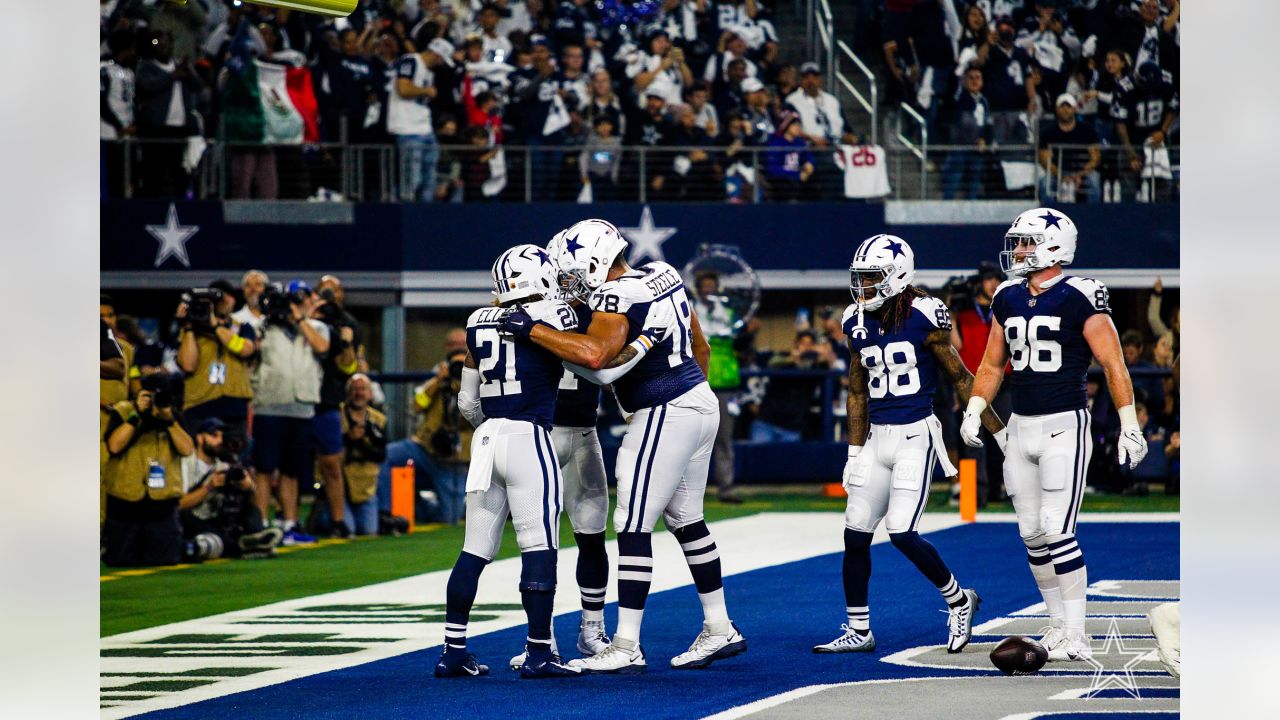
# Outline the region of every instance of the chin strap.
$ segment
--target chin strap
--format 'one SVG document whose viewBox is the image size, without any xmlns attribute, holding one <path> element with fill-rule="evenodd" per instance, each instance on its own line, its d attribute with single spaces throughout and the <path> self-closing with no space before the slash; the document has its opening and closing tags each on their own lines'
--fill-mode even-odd
<svg viewBox="0 0 1280 720">
<path fill-rule="evenodd" d="M 865 311 L 861 302 L 856 302 L 858 309 L 856 316 L 856 325 L 851 329 L 850 338 L 861 339 L 866 338 L 868 334 L 865 327 L 864 318 Z"/>
</svg>

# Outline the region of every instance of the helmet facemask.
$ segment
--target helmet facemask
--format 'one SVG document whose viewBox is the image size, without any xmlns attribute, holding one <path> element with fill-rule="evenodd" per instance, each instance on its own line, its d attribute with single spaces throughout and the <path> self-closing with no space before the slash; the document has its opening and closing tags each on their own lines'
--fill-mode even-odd
<svg viewBox="0 0 1280 720">
<path fill-rule="evenodd" d="M 894 294 L 890 284 L 889 279 L 895 270 L 893 266 L 878 268 L 861 268 L 850 266 L 850 292 L 854 301 L 865 311 L 874 311 L 881 307 L 887 299 Z M 866 297 L 871 290 L 871 297 Z"/>
<path fill-rule="evenodd" d="M 1000 255 L 1001 270 L 1012 275 L 1023 276 L 1047 266 L 1042 263 L 1038 252 L 1045 239 L 1043 234 L 1035 232 L 1008 232 L 1005 236 L 1005 248 Z M 1018 258 L 1018 253 L 1022 253 L 1021 259 Z"/>
<path fill-rule="evenodd" d="M 586 302 L 592 291 L 587 285 L 583 271 L 579 269 L 559 269 L 557 274 L 558 287 L 562 298 L 567 301 L 573 301 Z"/>
</svg>

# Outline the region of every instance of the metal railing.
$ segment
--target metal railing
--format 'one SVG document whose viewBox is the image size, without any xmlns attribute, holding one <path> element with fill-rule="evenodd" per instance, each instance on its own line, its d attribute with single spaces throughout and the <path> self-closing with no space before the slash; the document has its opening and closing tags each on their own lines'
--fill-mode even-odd
<svg viewBox="0 0 1280 720">
<path fill-rule="evenodd" d="M 867 80 L 868 84 L 868 92 L 865 96 L 850 80 L 846 74 L 839 68 L 839 57 L 836 58 L 835 78 L 837 84 L 831 87 L 838 92 L 842 88 L 867 112 L 870 118 L 871 130 L 871 144 L 878 144 L 879 123 L 878 112 L 878 85 L 875 75 L 863 61 L 856 55 L 848 44 L 841 40 L 836 43 L 841 55 L 848 58 Z"/>
<path fill-rule="evenodd" d="M 825 88 L 835 88 L 835 31 L 834 18 L 828 0 L 818 0 L 814 13 L 814 26 L 817 32 L 817 44 L 810 45 L 817 50 L 820 43 L 822 54 L 819 61 L 823 68 L 825 75 Z"/>
<path fill-rule="evenodd" d="M 491 177 L 492 167 L 476 168 L 477 156 L 491 149 L 452 145 L 440 147 L 436 176 L 440 202 L 706 202 L 740 204 L 845 200 L 844 169 L 836 163 L 832 147 L 804 149 L 815 170 L 802 183 L 787 178 L 787 157 L 796 149 L 724 145 L 668 147 L 626 146 L 616 150 L 615 169 L 602 176 L 589 174 L 591 190 L 584 193 L 582 147 L 503 146 L 505 176 Z M 130 140 L 103 143 L 105 198 L 261 199 L 390 202 L 414 199 L 401 181 L 403 152 L 394 145 L 246 145 L 209 141 L 199 162 L 190 173 L 180 168 L 158 172 L 153 163 L 180 164 L 187 142 Z M 1179 200 L 1180 152 L 1176 145 L 1147 159 L 1141 147 L 1136 149 L 1137 163 L 1124 147 L 1095 145 L 1100 157 L 1091 172 L 1077 178 L 1088 146 L 1051 146 L 1044 152 L 1031 145 L 933 145 L 920 114 L 904 105 L 902 114 L 919 129 L 898 127 L 897 142 L 884 148 L 891 198 L 909 200 L 942 199 L 1051 199 L 1061 202 L 1167 202 Z M 494 181 L 487 192 L 476 179 Z M 1041 162 L 1046 151 L 1051 165 Z"/>
</svg>

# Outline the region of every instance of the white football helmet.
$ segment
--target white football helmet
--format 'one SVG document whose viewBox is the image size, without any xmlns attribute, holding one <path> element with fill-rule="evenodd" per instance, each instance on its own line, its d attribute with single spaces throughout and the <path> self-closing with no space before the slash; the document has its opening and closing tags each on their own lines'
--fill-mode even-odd
<svg viewBox="0 0 1280 720">
<path fill-rule="evenodd" d="M 500 305 L 538 295 L 545 299 L 558 298 L 558 285 L 555 265 L 543 249 L 531 244 L 521 244 L 502 253 L 494 264 L 491 271 L 494 284 L 494 292 Z"/>
<path fill-rule="evenodd" d="M 850 266 L 850 291 L 854 301 L 867 311 L 874 311 L 883 305 L 886 300 L 903 292 L 915 277 L 914 253 L 906 241 L 894 235 L 879 234 L 866 239 L 858 247 Z M 865 291 L 873 287 L 875 291 L 873 297 L 867 298 Z"/>
<path fill-rule="evenodd" d="M 1001 267 L 1007 273 L 1020 276 L 1058 264 L 1064 266 L 1069 265 L 1073 261 L 1077 243 L 1077 227 L 1063 212 L 1047 208 L 1036 208 L 1022 213 L 1015 219 L 1005 236 L 1004 248 L 1000 256 Z"/>
<path fill-rule="evenodd" d="M 568 296 L 583 299 L 606 281 L 609 269 L 620 254 L 627 248 L 628 244 L 616 227 L 607 221 L 596 219 L 590 219 L 576 223 L 552 240 L 552 244 L 562 240 L 563 245 L 554 257 L 559 273 L 568 279 L 562 278 L 562 286 Z"/>
</svg>

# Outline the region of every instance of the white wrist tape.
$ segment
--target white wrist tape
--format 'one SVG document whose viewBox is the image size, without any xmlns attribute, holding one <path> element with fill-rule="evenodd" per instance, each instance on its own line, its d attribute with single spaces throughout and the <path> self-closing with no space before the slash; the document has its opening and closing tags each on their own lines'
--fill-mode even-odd
<svg viewBox="0 0 1280 720">
<path fill-rule="evenodd" d="M 1132 404 L 1118 409 L 1118 413 L 1122 428 L 1137 428 L 1139 425 L 1136 414 L 1136 406 Z"/>
<path fill-rule="evenodd" d="M 988 406 L 987 401 L 980 397 L 976 396 L 972 396 L 969 400 L 967 405 L 966 414 L 977 416 L 979 416 L 985 411 Z"/>
</svg>

